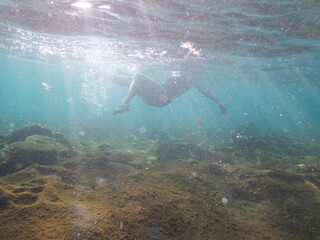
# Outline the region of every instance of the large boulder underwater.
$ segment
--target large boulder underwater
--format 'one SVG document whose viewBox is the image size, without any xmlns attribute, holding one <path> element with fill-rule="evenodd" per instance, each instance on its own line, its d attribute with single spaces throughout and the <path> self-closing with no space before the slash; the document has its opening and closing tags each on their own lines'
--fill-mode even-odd
<svg viewBox="0 0 320 240">
<path fill-rule="evenodd" d="M 168 161 L 182 159 L 187 159 L 199 161 L 203 161 L 208 159 L 212 159 L 212 152 L 209 151 L 200 145 L 199 144 L 183 142 L 172 142 L 167 141 L 163 142 L 157 142 L 153 147 L 150 152 L 160 161 Z"/>
<path fill-rule="evenodd" d="M 5 152 L 5 156 L 3 160 L 0 164 L 0 175 L 3 175 L 17 171 L 26 167 L 34 163 L 46 165 L 52 165 L 57 163 L 57 150 L 55 145 L 56 143 L 54 139 L 46 136 L 36 135 L 27 137 L 24 141 L 19 141 L 11 143 L 4 151 Z"/>
<path fill-rule="evenodd" d="M 47 127 L 37 124 L 32 124 L 34 125 L 25 126 L 1 138 L 0 143 L 0 176 L 2 176 L 16 172 L 26 168 L 34 164 L 38 165 L 51 166 L 57 165 L 59 161 L 62 161 L 61 165 L 70 168 L 70 166 L 85 170 L 86 167 L 98 166 L 103 169 L 108 168 L 112 168 L 109 162 L 115 162 L 132 167 L 142 167 L 138 164 L 134 163 L 134 159 L 129 155 L 125 154 L 106 144 L 104 144 L 97 146 L 88 146 L 77 143 L 70 143 L 60 132 L 54 133 Z"/>
<path fill-rule="evenodd" d="M 3 138 L 3 148 L 0 152 L 0 176 L 12 173 L 18 171 L 27 167 L 34 163 L 45 165 L 52 165 L 57 164 L 58 160 L 58 152 L 63 146 L 54 137 L 54 135 L 50 129 L 42 125 L 34 124 L 29 126 L 25 126 L 9 134 Z M 61 135 L 60 138 L 61 141 Z"/>
<path fill-rule="evenodd" d="M 52 137 L 53 135 L 52 131 L 48 128 L 42 125 L 36 124 L 32 124 L 34 125 L 25 126 L 9 134 L 5 137 L 5 142 L 10 144 L 11 143 L 19 141 L 23 141 L 29 136 L 38 135 Z"/>
</svg>

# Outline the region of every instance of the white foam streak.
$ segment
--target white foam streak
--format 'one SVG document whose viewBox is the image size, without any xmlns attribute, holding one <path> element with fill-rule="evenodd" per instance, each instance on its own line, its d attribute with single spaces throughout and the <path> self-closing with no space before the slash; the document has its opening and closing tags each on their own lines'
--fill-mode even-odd
<svg viewBox="0 0 320 240">
<path fill-rule="evenodd" d="M 85 2 L 75 2 L 77 3 L 72 3 L 71 6 L 80 8 L 85 9 L 87 9 L 91 7 L 93 5 L 91 3 Z"/>
</svg>

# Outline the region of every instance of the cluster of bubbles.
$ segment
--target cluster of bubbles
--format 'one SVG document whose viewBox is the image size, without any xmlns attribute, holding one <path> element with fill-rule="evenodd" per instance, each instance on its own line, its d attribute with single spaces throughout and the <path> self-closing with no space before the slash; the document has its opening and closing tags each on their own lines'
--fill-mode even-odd
<svg viewBox="0 0 320 240">
<path fill-rule="evenodd" d="M 84 102 L 90 105 L 92 105 L 99 108 L 99 109 L 102 108 L 103 104 L 107 100 L 109 92 L 110 85 L 106 80 L 104 74 L 97 71 L 91 69 L 87 72 L 83 74 L 82 73 L 81 97 Z"/>
</svg>

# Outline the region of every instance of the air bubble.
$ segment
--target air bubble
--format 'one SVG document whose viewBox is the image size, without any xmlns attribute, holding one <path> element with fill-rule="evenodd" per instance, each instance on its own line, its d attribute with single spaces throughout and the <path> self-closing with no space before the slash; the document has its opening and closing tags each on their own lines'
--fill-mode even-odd
<svg viewBox="0 0 320 240">
<path fill-rule="evenodd" d="M 142 134 L 146 133 L 147 130 L 146 127 L 141 127 L 139 130 L 140 134 Z"/>
<path fill-rule="evenodd" d="M 223 198 L 222 200 L 223 204 L 228 204 L 228 199 L 227 198 Z"/>
<path fill-rule="evenodd" d="M 86 132 L 85 134 L 85 131 L 81 131 L 83 130 L 79 131 L 79 135 L 81 136 L 85 136 Z"/>
</svg>

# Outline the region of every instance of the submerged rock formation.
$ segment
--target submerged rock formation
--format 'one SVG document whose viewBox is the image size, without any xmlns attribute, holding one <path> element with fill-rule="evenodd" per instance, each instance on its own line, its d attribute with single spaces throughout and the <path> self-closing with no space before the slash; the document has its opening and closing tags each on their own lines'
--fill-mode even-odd
<svg viewBox="0 0 320 240">
<path fill-rule="evenodd" d="M 10 199 L 8 195 L 4 190 L 0 188 L 0 211 L 5 209 L 9 207 L 10 203 Z"/>
<path fill-rule="evenodd" d="M 45 136 L 37 135 L 27 137 L 25 141 L 17 141 L 11 144 L 4 150 L 5 154 L 4 160 L 0 164 L 0 175 L 9 174 L 19 170 L 23 169 L 32 164 L 35 163 L 46 165 L 52 165 L 57 163 L 57 150 L 55 144 L 55 139 Z"/>
<path fill-rule="evenodd" d="M 157 142 L 154 147 L 153 146 L 152 152 L 156 157 L 158 160 L 163 161 L 173 160 L 184 159 L 191 159 L 199 161 L 202 161 L 206 159 L 211 159 L 212 157 L 212 153 L 203 148 L 196 144 L 191 143 L 171 142 Z"/>
<path fill-rule="evenodd" d="M 320 186 L 319 157 L 300 158 L 300 171 L 295 173 L 295 168 L 282 167 L 276 164 L 277 169 L 261 169 L 261 165 L 253 166 L 253 158 L 248 159 L 243 155 L 239 156 L 233 152 L 240 150 L 236 144 L 220 147 L 205 147 L 190 143 L 168 142 L 152 142 L 154 146 L 151 151 L 138 155 L 130 154 L 119 150 L 107 144 L 92 146 L 61 141 L 63 135 L 58 134 L 59 138 L 42 135 L 30 135 L 19 141 L 7 143 L 0 158 L 0 227 L 0 238 L 20 240 L 31 239 L 89 239 L 94 240 L 117 239 L 290 239 L 320 239 Z M 254 142 L 255 151 L 263 149 L 267 153 L 268 149 Z"/>
<path fill-rule="evenodd" d="M 9 134 L 5 137 L 5 141 L 10 144 L 11 143 L 25 140 L 26 137 L 34 135 L 41 135 L 45 136 L 52 137 L 52 131 L 48 128 L 42 125 L 34 124 L 33 125 L 27 126 L 25 126 Z"/>
</svg>

